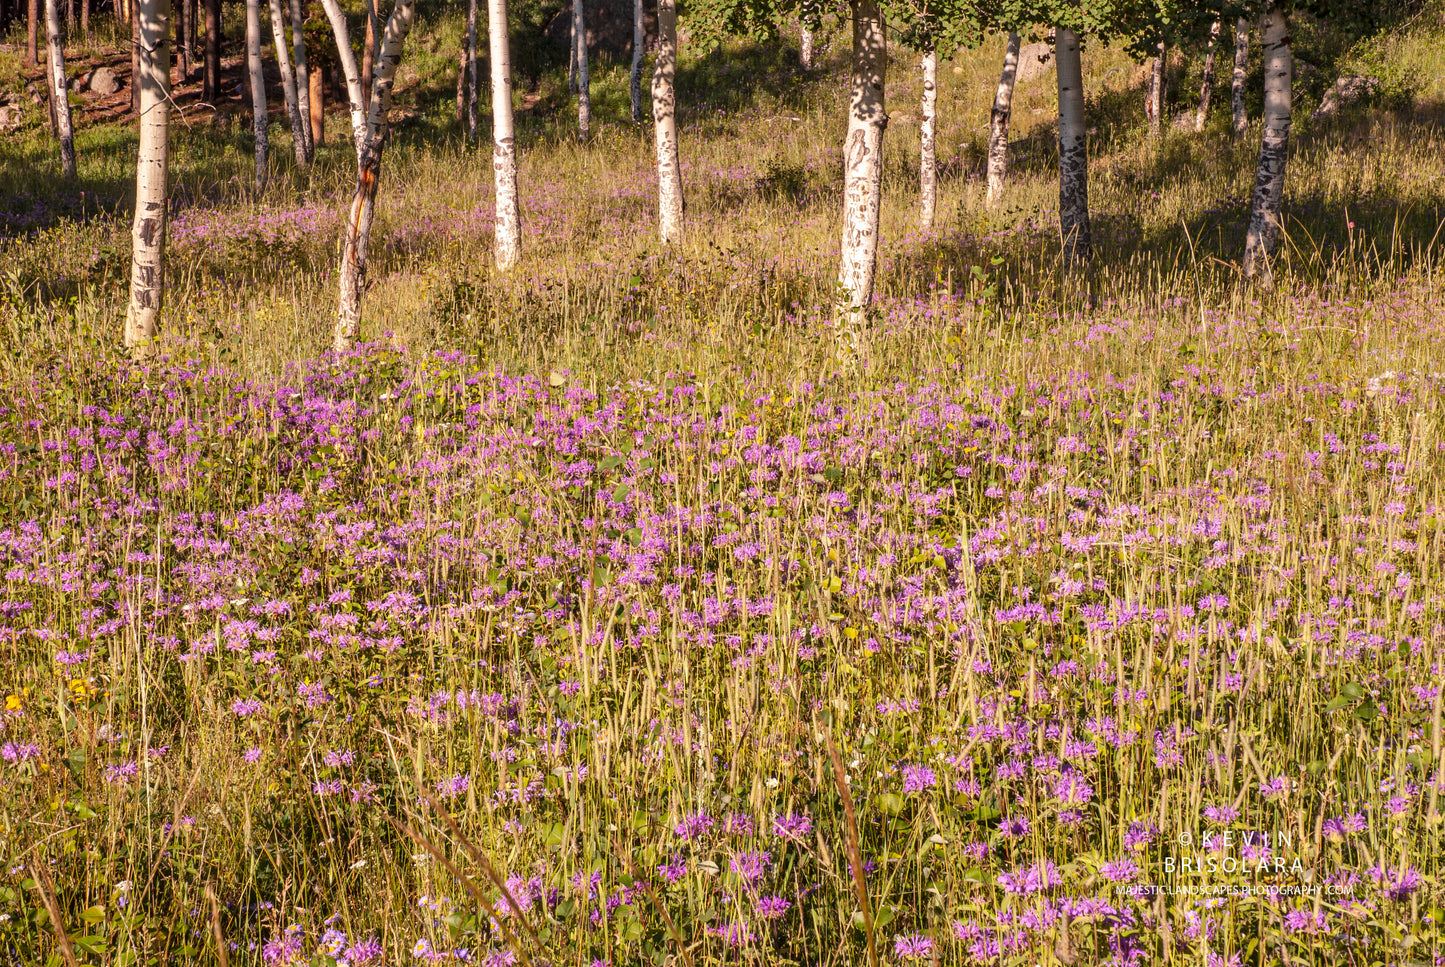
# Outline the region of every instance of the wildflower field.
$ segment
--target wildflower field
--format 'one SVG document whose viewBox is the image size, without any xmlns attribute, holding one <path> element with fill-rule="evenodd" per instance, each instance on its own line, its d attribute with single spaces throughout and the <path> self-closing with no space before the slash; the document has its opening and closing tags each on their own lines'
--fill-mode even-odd
<svg viewBox="0 0 1445 967">
<path fill-rule="evenodd" d="M 80 127 L 81 201 L 46 183 L 44 131 L 0 145 L 7 180 L 0 279 L 0 963 L 22 965 L 867 965 L 1444 964 L 1445 294 L 1439 277 L 1441 34 L 1419 25 L 1388 48 L 1430 83 L 1302 130 L 1290 167 L 1288 238 L 1274 290 L 1249 289 L 1236 278 L 1253 152 L 1219 123 L 1147 144 L 1128 61 L 1103 47 L 1088 62 L 1098 263 L 1088 276 L 1059 275 L 1049 82 L 1019 86 L 1014 180 L 1002 210 L 983 208 L 978 164 L 997 51 L 963 52 L 943 75 L 941 141 L 952 146 L 938 233 L 915 232 L 917 131 L 903 118 L 916 78 L 893 68 L 880 292 L 855 354 L 839 351 L 832 318 L 845 43 L 837 33 L 824 68 L 800 80 L 786 45 L 736 45 L 725 59 L 684 56 L 680 99 L 690 234 L 670 251 L 654 241 L 649 134 L 626 123 L 625 69 L 599 70 L 595 143 L 570 144 L 565 113 L 519 118 L 524 261 L 509 277 L 488 274 L 490 151 L 449 135 L 447 64 L 457 22 L 421 23 L 415 73 L 405 84 L 423 117 L 389 147 L 362 348 L 344 357 L 325 352 L 350 145 L 333 144 L 308 182 L 283 170 L 263 198 L 245 196 L 245 141 L 221 120 L 180 139 L 162 355 L 141 365 L 119 350 L 129 226 L 121 159 L 135 135 L 121 126 Z M 541 81 L 543 100 L 565 89 L 565 64 Z M 1173 84 L 1186 108 L 1195 64 Z"/>
</svg>

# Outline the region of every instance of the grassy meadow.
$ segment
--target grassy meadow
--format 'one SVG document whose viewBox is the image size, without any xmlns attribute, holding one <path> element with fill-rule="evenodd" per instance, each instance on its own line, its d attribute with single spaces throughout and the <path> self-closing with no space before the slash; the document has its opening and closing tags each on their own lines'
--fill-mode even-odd
<svg viewBox="0 0 1445 967">
<path fill-rule="evenodd" d="M 651 129 L 630 124 L 625 63 L 595 68 L 592 143 L 575 144 L 564 57 L 534 41 L 517 69 L 524 259 L 504 278 L 490 271 L 491 146 L 464 143 L 453 115 L 460 14 L 422 6 L 399 76 L 400 118 L 386 152 L 360 349 L 329 354 L 339 234 L 356 167 L 339 110 L 312 172 L 297 172 L 275 95 L 271 186 L 257 196 L 241 97 L 211 112 L 182 97 L 172 127 L 172 216 L 161 356 L 139 365 L 123 354 L 135 127 L 79 117 L 79 183 L 64 185 L 38 108 L 0 146 L 0 963 L 21 965 L 713 965 L 1445 965 L 1441 792 L 1445 792 L 1445 302 L 1440 263 L 1445 177 L 1445 33 L 1435 12 L 1357 44 L 1301 16 L 1294 29 L 1301 70 L 1277 286 L 1246 288 L 1237 273 L 1259 142 L 1259 49 L 1252 58 L 1250 135 L 1230 136 L 1227 82 L 1203 131 L 1146 136 L 1142 68 L 1098 42 L 1085 49 L 1096 264 L 1078 277 L 1059 273 L 1053 71 L 1017 89 L 1009 191 L 995 210 L 984 207 L 983 144 L 1003 46 L 997 38 L 940 66 L 940 217 L 934 232 L 917 228 L 917 67 L 904 50 L 891 65 L 879 292 L 855 353 L 841 353 L 831 312 L 840 225 L 847 29 L 830 24 L 816 71 L 797 69 L 797 38 L 683 52 L 678 80 L 688 237 L 674 250 L 657 246 Z M 1338 74 L 1379 76 L 1380 92 L 1330 119 L 1309 114 Z M 1170 68 L 1170 112 L 1193 112 L 1203 57 L 1193 51 Z M 18 50 L 0 50 L 0 93 L 24 91 Z M 71 61 L 114 51 L 108 16 Z"/>
</svg>

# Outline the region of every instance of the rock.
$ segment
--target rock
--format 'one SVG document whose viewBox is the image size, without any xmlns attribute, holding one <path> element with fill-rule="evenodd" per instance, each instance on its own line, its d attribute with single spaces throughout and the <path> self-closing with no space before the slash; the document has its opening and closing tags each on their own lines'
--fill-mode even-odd
<svg viewBox="0 0 1445 967">
<path fill-rule="evenodd" d="M 1357 101 L 1377 92 L 1381 86 L 1378 78 L 1359 76 L 1345 76 L 1337 79 L 1335 83 L 1326 93 L 1319 106 L 1311 115 L 1312 119 L 1336 115 L 1344 105 Z"/>
<path fill-rule="evenodd" d="M 8 104 L 0 104 L 0 132 L 8 132 L 17 129 L 23 122 L 23 116 L 19 105 L 14 105 Z"/>
<path fill-rule="evenodd" d="M 1052 67 L 1054 50 L 1048 42 L 1035 42 L 1020 47 L 1016 77 L 1016 82 L 1029 82 L 1042 76 Z"/>
<path fill-rule="evenodd" d="M 91 92 L 101 96 L 109 96 L 119 91 L 121 86 L 113 71 L 106 67 L 100 67 L 92 72 L 88 81 L 88 87 Z"/>
</svg>

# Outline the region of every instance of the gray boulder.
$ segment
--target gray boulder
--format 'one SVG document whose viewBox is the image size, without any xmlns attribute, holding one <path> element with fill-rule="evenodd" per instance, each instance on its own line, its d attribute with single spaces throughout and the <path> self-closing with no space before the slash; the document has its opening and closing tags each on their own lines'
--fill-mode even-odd
<svg viewBox="0 0 1445 967">
<path fill-rule="evenodd" d="M 91 92 L 101 96 L 108 96 L 114 94 L 120 90 L 121 86 L 113 71 L 106 67 L 101 67 L 93 71 L 88 81 L 88 87 Z"/>
<path fill-rule="evenodd" d="M 1319 106 L 1311 115 L 1312 119 L 1334 116 L 1347 104 L 1360 100 L 1379 91 L 1380 85 L 1379 78 L 1359 76 L 1345 76 L 1337 79 L 1335 83 L 1326 93 Z"/>
</svg>

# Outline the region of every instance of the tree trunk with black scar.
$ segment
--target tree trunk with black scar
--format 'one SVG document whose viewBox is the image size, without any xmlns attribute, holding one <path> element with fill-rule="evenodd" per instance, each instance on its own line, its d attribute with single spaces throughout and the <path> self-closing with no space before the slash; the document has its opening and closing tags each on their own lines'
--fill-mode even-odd
<svg viewBox="0 0 1445 967">
<path fill-rule="evenodd" d="M 642 95 L 642 74 L 645 40 L 644 11 L 643 0 L 634 0 L 633 14 L 634 22 L 632 49 L 632 64 L 630 80 L 632 119 L 635 124 L 641 124 L 643 120 Z"/>
<path fill-rule="evenodd" d="M 586 142 L 590 134 L 590 81 L 584 0 L 573 0 L 573 20 L 576 42 L 577 87 L 578 109 L 578 135 L 581 142 Z"/>
<path fill-rule="evenodd" d="M 268 0 L 272 29 L 274 51 L 280 72 L 283 91 L 283 97 L 293 138 L 293 151 L 298 167 L 304 169 L 309 165 L 306 146 L 309 133 L 303 123 L 300 108 L 301 92 L 297 86 L 297 81 L 292 69 L 286 38 L 286 25 L 281 0 Z"/>
<path fill-rule="evenodd" d="M 66 78 L 58 0 L 46 0 L 47 54 L 47 73 L 50 102 L 57 136 L 59 140 L 62 173 L 65 178 L 72 179 L 76 176 L 76 161 L 71 113 L 68 101 Z"/>
<path fill-rule="evenodd" d="M 1202 132 L 1205 128 L 1209 106 L 1215 81 L 1215 63 L 1218 39 L 1223 22 L 1216 19 L 1211 27 L 1202 80 L 1199 106 L 1195 121 L 1196 132 Z"/>
<path fill-rule="evenodd" d="M 1167 46 L 1161 41 L 1157 48 L 1158 52 L 1151 62 L 1150 76 L 1146 104 L 1146 114 L 1151 138 L 1158 138 L 1162 131 L 1164 104 L 1165 71 L 1167 64 Z"/>
<path fill-rule="evenodd" d="M 844 302 L 838 309 L 847 314 L 850 343 L 856 341 L 857 328 L 871 299 L 876 269 L 882 180 L 882 145 L 887 122 L 884 97 L 887 54 L 884 22 L 877 0 L 849 0 L 853 32 L 852 55 L 852 75 L 848 129 L 844 147 L 844 212 L 838 285 Z"/>
<path fill-rule="evenodd" d="M 1264 72 L 1264 107 L 1262 140 L 1245 249 L 1243 269 L 1246 278 L 1255 279 L 1266 285 L 1272 284 L 1272 263 L 1280 231 L 1280 220 L 1291 125 L 1292 93 L 1292 53 L 1287 16 L 1281 8 L 1272 6 L 1264 16 L 1261 26 L 1262 51 Z"/>
<path fill-rule="evenodd" d="M 260 0 L 246 0 L 245 19 L 246 64 L 249 78 L 253 115 L 255 174 L 255 184 L 257 192 L 264 191 L 268 178 L 269 143 L 267 101 L 261 57 Z"/>
<path fill-rule="evenodd" d="M 1058 88 L 1060 173 L 1060 214 L 1063 262 L 1068 269 L 1089 262 L 1092 253 L 1088 201 L 1088 157 L 1080 47 L 1078 35 L 1074 31 L 1060 27 L 1056 31 L 1056 68 Z"/>
<path fill-rule="evenodd" d="M 204 0 L 205 8 L 205 28 L 206 32 L 204 56 L 203 87 L 202 99 L 205 103 L 214 104 L 220 99 L 221 74 L 220 70 L 221 22 L 221 0 Z"/>
<path fill-rule="evenodd" d="M 677 48 L 675 0 L 658 0 L 658 42 L 651 88 L 659 188 L 659 234 L 664 244 L 680 241 L 683 233 L 684 198 L 676 120 L 675 79 Z"/>
<path fill-rule="evenodd" d="M 937 192 L 936 127 L 937 85 L 937 50 L 930 49 L 922 55 L 921 64 L 923 79 L 923 88 L 921 100 L 920 149 L 920 225 L 925 230 L 931 229 L 935 218 Z"/>
<path fill-rule="evenodd" d="M 143 43 L 142 73 L 132 81 L 141 87 L 140 135 L 136 171 L 136 202 L 132 233 L 132 265 L 130 295 L 124 330 L 124 345 L 136 356 L 150 355 L 154 350 L 158 314 L 162 306 L 164 290 L 164 263 L 168 197 L 167 186 L 169 88 L 169 51 L 167 24 L 170 14 L 170 0 L 138 0 L 133 18 L 141 24 Z"/>
<path fill-rule="evenodd" d="M 304 17 L 302 0 L 290 0 L 292 36 L 295 64 L 295 81 L 304 142 L 304 156 L 308 164 L 315 158 L 315 126 L 311 116 L 311 83 L 304 38 Z"/>
<path fill-rule="evenodd" d="M 1231 90 L 1232 127 L 1236 137 L 1241 135 L 1248 129 L 1248 116 L 1245 102 L 1250 28 L 1248 20 L 1240 17 L 1235 30 L 1235 51 Z"/>
<path fill-rule="evenodd" d="M 488 0 L 488 15 L 493 117 L 493 157 L 495 208 L 494 215 L 494 263 L 498 270 L 505 271 L 516 263 L 520 249 L 520 218 L 517 185 L 517 166 L 512 97 L 512 81 L 506 0 Z"/>
<path fill-rule="evenodd" d="M 991 113 L 987 166 L 987 204 L 991 206 L 997 203 L 1006 182 L 1008 169 L 1008 134 L 1011 115 L 1011 102 L 1015 85 L 1020 46 L 1020 35 L 1011 32 L 1007 41 L 1004 64 Z"/>
<path fill-rule="evenodd" d="M 387 120 L 395 78 L 405 39 L 413 23 L 414 7 L 412 0 L 398 0 L 386 25 L 371 91 L 371 98 L 363 137 L 358 153 L 358 176 L 346 226 L 340 270 L 339 301 L 333 344 L 336 352 L 345 352 L 353 347 L 358 337 L 361 301 L 365 290 L 368 246 L 381 170 L 382 154 L 388 131 Z M 328 0 L 329 8 L 335 5 L 335 0 Z"/>
</svg>

